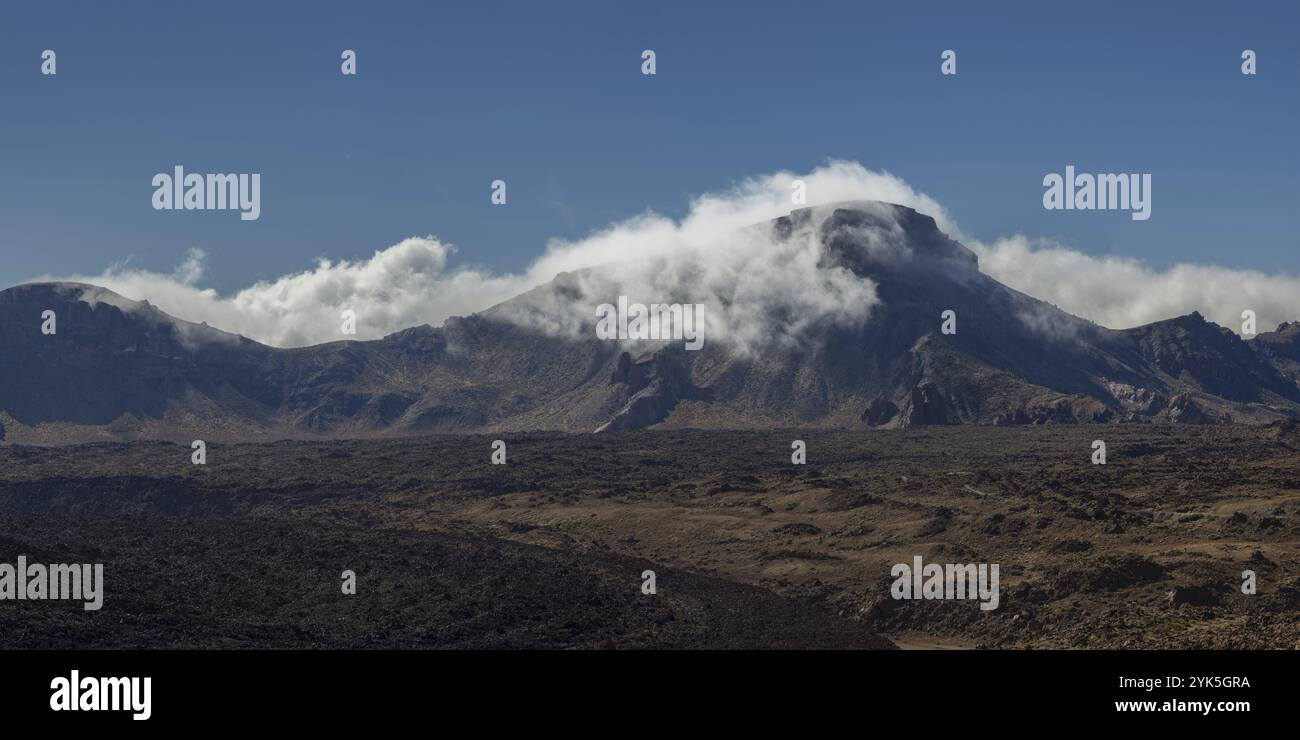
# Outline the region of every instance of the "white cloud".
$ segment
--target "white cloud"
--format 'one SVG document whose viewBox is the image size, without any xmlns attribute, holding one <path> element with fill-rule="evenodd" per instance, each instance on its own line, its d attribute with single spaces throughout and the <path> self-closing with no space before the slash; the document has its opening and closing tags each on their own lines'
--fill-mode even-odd
<svg viewBox="0 0 1300 740">
<path fill-rule="evenodd" d="M 254 284 L 226 297 L 201 286 L 205 254 L 193 249 L 172 275 L 114 265 L 98 275 L 76 275 L 42 279 L 70 280 L 104 286 L 130 299 L 145 300 L 179 318 L 207 324 L 277 346 L 298 346 L 346 338 L 375 338 L 399 329 L 481 309 L 488 302 L 524 287 L 519 278 L 511 276 L 496 277 L 470 271 L 447 271 L 447 258 L 453 248 L 432 237 L 406 239 L 360 262 L 320 260 L 313 269 Z M 344 337 L 340 332 L 342 310 L 351 309 L 357 314 L 357 337 Z"/>
<path fill-rule="evenodd" d="M 877 300 L 871 281 L 819 264 L 820 248 L 810 232 L 779 240 L 762 229 L 747 229 L 791 212 L 791 182 L 804 180 L 809 204 L 854 200 L 879 200 L 906 205 L 935 218 L 940 228 L 960 240 L 961 233 L 938 203 L 887 172 L 873 172 L 854 162 L 832 161 L 804 175 L 786 171 L 742 180 L 723 190 L 696 197 L 680 222 L 649 210 L 575 241 L 552 240 L 541 256 L 520 274 L 497 274 L 447 265 L 456 248 L 432 236 L 407 238 L 360 261 L 321 260 L 311 269 L 254 284 L 227 296 L 201 286 L 206 255 L 192 249 L 173 274 L 165 274 L 115 265 L 97 275 L 45 276 L 40 280 L 72 280 L 104 286 L 131 299 L 147 300 L 168 313 L 278 346 L 300 346 L 340 339 L 341 311 L 351 309 L 357 313 L 357 339 L 371 339 L 418 324 L 440 325 L 448 316 L 475 313 L 550 281 L 558 274 L 602 265 L 600 273 L 575 279 L 576 297 L 511 317 L 555 331 L 572 331 L 579 322 L 594 322 L 594 305 L 626 294 L 632 302 L 688 302 L 705 304 L 706 340 L 726 339 L 744 347 L 796 336 L 805 324 L 822 320 L 850 322 L 864 318 Z M 1280 321 L 1300 318 L 1300 277 L 1193 264 L 1157 270 L 1131 259 L 1091 256 L 1065 246 L 1014 236 L 987 245 L 967 240 L 986 273 L 1013 287 L 1109 327 L 1124 328 L 1199 310 L 1211 320 L 1238 330 L 1243 308 L 1256 310 L 1261 331 Z"/>
<path fill-rule="evenodd" d="M 807 238 L 778 242 L 755 230 L 742 237 L 739 230 L 791 212 L 791 182 L 804 179 L 811 204 L 858 199 L 893 201 L 933 215 L 943 225 L 947 220 L 938 204 L 889 174 L 869 171 L 857 163 L 833 161 L 803 176 L 785 171 L 744 180 L 723 191 L 699 196 L 681 222 L 647 211 L 574 242 L 550 241 L 543 255 L 521 274 L 498 274 L 447 266 L 454 247 L 432 236 L 408 238 L 360 262 L 321 260 L 313 269 L 254 284 L 228 296 L 201 286 L 205 254 L 193 249 L 172 275 L 115 265 L 96 275 L 44 276 L 40 280 L 70 280 L 101 285 L 132 299 L 149 301 L 162 310 L 186 320 L 199 321 L 276 346 L 299 346 L 340 339 L 341 311 L 356 311 L 358 339 L 374 338 L 418 324 L 440 325 L 448 316 L 475 313 L 553 279 L 560 272 L 607 265 L 608 280 L 584 283 L 583 299 L 558 311 L 552 329 L 571 328 L 572 319 L 595 321 L 587 303 L 616 301 L 618 289 L 636 303 L 687 301 L 704 303 L 709 340 L 726 338 L 745 344 L 767 340 L 770 334 L 795 335 L 803 324 L 820 319 L 857 320 L 875 303 L 873 284 L 844 271 L 819 267 L 817 245 Z"/>
<path fill-rule="evenodd" d="M 1192 264 L 1178 264 L 1158 270 L 1136 259 L 1119 257 L 1095 257 L 1063 245 L 1018 235 L 987 245 L 973 241 L 967 244 L 979 256 L 981 270 L 1004 284 L 1110 328 L 1128 328 L 1198 311 L 1215 323 L 1240 332 L 1242 310 L 1256 311 L 1258 331 L 1272 330 L 1278 323 L 1300 319 L 1300 276 L 1267 274 L 1259 271 Z"/>
</svg>

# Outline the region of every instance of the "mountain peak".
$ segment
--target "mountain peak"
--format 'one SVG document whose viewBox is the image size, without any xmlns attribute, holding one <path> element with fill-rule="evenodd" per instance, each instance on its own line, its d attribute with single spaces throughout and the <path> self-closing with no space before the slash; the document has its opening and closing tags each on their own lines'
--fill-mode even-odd
<svg viewBox="0 0 1300 740">
<path fill-rule="evenodd" d="M 843 266 L 858 274 L 868 275 L 910 268 L 932 268 L 938 265 L 962 273 L 978 271 L 978 258 L 973 252 L 944 233 L 933 217 L 906 206 L 882 201 L 852 200 L 796 209 L 771 223 L 779 238 L 786 238 L 805 229 L 814 229 L 826 249 L 825 256 L 829 263 Z"/>
<path fill-rule="evenodd" d="M 0 305 L 28 317 L 28 324 L 46 310 L 55 310 L 59 333 L 107 330 L 114 326 L 113 336 L 124 339 L 121 329 L 132 324 L 141 336 L 171 336 L 181 342 L 241 342 L 256 343 L 244 337 L 212 327 L 205 322 L 196 323 L 173 316 L 144 300 L 130 299 L 106 287 L 73 281 L 50 281 L 25 283 L 0 291 Z"/>
<path fill-rule="evenodd" d="M 3 290 L 0 294 L 9 294 L 27 299 L 46 297 L 59 300 L 83 300 L 90 302 L 103 298 L 113 302 L 120 302 L 128 304 L 139 304 L 140 302 L 128 299 L 106 288 L 92 284 L 73 281 L 40 281 L 19 284 Z"/>
</svg>

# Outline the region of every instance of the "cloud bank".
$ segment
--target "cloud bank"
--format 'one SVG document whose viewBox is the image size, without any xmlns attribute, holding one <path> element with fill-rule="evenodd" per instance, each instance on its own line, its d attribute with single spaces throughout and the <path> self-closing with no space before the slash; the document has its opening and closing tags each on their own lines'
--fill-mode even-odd
<svg viewBox="0 0 1300 740">
<path fill-rule="evenodd" d="M 343 339 L 371 339 L 421 323 L 439 323 L 449 315 L 470 313 L 524 286 L 516 276 L 491 276 L 479 272 L 447 270 L 447 260 L 454 248 L 431 237 L 406 239 L 360 262 L 320 260 L 314 268 L 268 281 L 260 281 L 233 294 L 224 296 L 201 286 L 206 258 L 204 251 L 192 248 L 175 272 L 166 274 L 114 265 L 97 275 L 75 275 L 39 278 L 43 280 L 67 280 L 103 286 L 133 300 L 147 300 L 165 312 L 189 321 L 201 322 L 275 346 L 293 347 Z M 340 329 L 344 309 L 356 312 L 357 335 L 344 337 Z"/>
<path fill-rule="evenodd" d="M 940 227 L 979 254 L 982 270 L 1001 282 L 1108 327 L 1125 328 L 1198 310 L 1211 320 L 1238 330 L 1242 309 L 1256 310 L 1260 331 L 1300 316 L 1300 277 L 1198 265 L 1179 265 L 1159 271 L 1132 259 L 1094 257 L 1062 245 L 1015 236 L 987 244 L 965 239 L 939 203 L 889 173 L 872 171 L 855 162 L 832 161 L 804 175 L 783 171 L 742 180 L 724 189 L 696 197 L 680 221 L 649 210 L 574 241 L 550 240 L 542 255 L 521 272 L 500 274 L 448 265 L 456 247 L 431 236 L 407 238 L 358 261 L 320 259 L 312 268 L 251 285 L 227 296 L 202 286 L 207 255 L 194 248 L 170 275 L 115 264 L 96 275 L 41 276 L 38 280 L 67 280 L 98 284 L 132 299 L 147 300 L 168 313 L 285 348 L 339 340 L 342 310 L 355 311 L 357 339 L 372 339 L 419 324 L 439 325 L 449 316 L 476 313 L 549 282 L 562 272 L 574 273 L 567 294 L 531 295 L 534 309 L 509 316 L 550 331 L 567 332 L 594 321 L 594 305 L 625 295 L 639 302 L 705 303 L 706 336 L 752 347 L 773 339 L 796 339 L 805 325 L 822 320 L 848 323 L 863 320 L 878 301 L 871 281 L 819 264 L 820 246 L 810 232 L 779 240 L 758 225 L 791 212 L 792 183 L 803 180 L 810 205 L 853 200 L 878 200 L 906 205 L 935 218 Z M 599 265 L 599 273 L 578 272 Z"/>
<path fill-rule="evenodd" d="M 1281 322 L 1300 320 L 1300 276 L 1193 264 L 1178 264 L 1158 270 L 1136 259 L 1120 257 L 1095 257 L 1057 243 L 1016 235 L 988 245 L 974 241 L 967 244 L 979 256 L 981 270 L 1004 284 L 1112 329 L 1129 328 L 1198 311 L 1213 323 L 1241 332 L 1243 310 L 1256 312 L 1258 332 L 1269 331 Z"/>
<path fill-rule="evenodd" d="M 320 260 L 312 269 L 256 283 L 227 296 L 202 286 L 206 254 L 193 248 L 175 272 L 167 274 L 115 265 L 96 275 L 43 276 L 38 280 L 64 280 L 98 284 L 134 300 L 144 300 L 177 317 L 218 327 L 274 346 L 289 347 L 338 340 L 345 308 L 356 313 L 356 339 L 372 339 L 418 324 L 440 325 L 449 316 L 476 313 L 554 279 L 560 273 L 601 266 L 603 278 L 582 278 L 574 306 L 554 306 L 550 317 L 533 312 L 513 317 L 559 331 L 573 331 L 573 321 L 594 322 L 594 304 L 615 301 L 621 292 L 637 302 L 704 302 L 707 336 L 747 344 L 775 336 L 796 336 L 804 324 L 823 319 L 853 321 L 863 318 L 875 302 L 874 285 L 848 272 L 818 266 L 819 247 L 809 234 L 779 241 L 752 226 L 789 213 L 793 181 L 803 180 L 811 203 L 870 198 L 908 205 L 946 221 L 939 205 L 889 173 L 869 171 L 857 163 L 833 161 L 803 176 L 784 171 L 741 181 L 724 190 L 696 197 L 680 222 L 649 210 L 575 241 L 551 240 L 540 257 L 519 274 L 496 274 L 447 264 L 455 248 L 433 236 L 408 238 L 361 261 Z"/>
</svg>

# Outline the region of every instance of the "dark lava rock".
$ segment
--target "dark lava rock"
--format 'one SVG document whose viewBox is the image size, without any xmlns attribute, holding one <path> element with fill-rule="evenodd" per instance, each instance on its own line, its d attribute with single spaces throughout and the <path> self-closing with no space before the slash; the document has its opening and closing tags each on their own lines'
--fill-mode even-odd
<svg viewBox="0 0 1300 740">
<path fill-rule="evenodd" d="M 821 529 L 811 524 L 799 522 L 789 523 L 773 528 L 776 533 L 799 536 L 809 536 L 823 533 Z"/>
<path fill-rule="evenodd" d="M 1194 606 L 1212 606 L 1219 603 L 1219 598 L 1213 589 L 1203 586 L 1176 586 L 1167 596 L 1169 603 L 1175 606 L 1186 604 Z"/>
</svg>

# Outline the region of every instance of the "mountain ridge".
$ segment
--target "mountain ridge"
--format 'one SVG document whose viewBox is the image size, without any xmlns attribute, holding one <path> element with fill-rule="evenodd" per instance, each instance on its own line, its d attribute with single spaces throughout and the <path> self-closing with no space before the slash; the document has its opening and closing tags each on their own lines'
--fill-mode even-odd
<svg viewBox="0 0 1300 740">
<path fill-rule="evenodd" d="M 778 245 L 813 239 L 819 270 L 862 287 L 876 302 L 852 307 L 850 320 L 816 315 L 799 324 L 801 332 L 752 347 L 712 335 L 699 352 L 685 351 L 680 343 L 597 340 L 590 303 L 615 298 L 625 276 L 606 266 L 573 271 L 475 314 L 407 328 L 370 341 L 346 339 L 286 350 L 171 316 L 144 301 L 133 301 L 99 286 L 77 283 L 26 283 L 0 292 L 0 419 L 8 442 L 43 444 L 140 438 L 244 440 L 463 432 L 557 431 L 587 432 L 658 428 L 890 428 L 940 424 L 1015 424 L 1149 422 L 1195 423 L 1262 422 L 1300 416 L 1300 324 L 1287 324 L 1247 341 L 1194 313 L 1124 330 L 1105 328 L 1008 287 L 979 271 L 977 255 L 942 231 L 932 217 L 897 204 L 857 201 L 798 209 L 742 233 Z M 743 316 L 738 295 L 728 295 L 709 310 Z M 57 313 L 57 333 L 42 335 L 40 315 L 46 308 Z M 956 334 L 941 332 L 941 314 L 955 311 Z M 766 306 L 780 322 L 796 308 Z M 745 318 L 763 328 L 767 315 Z"/>
</svg>

